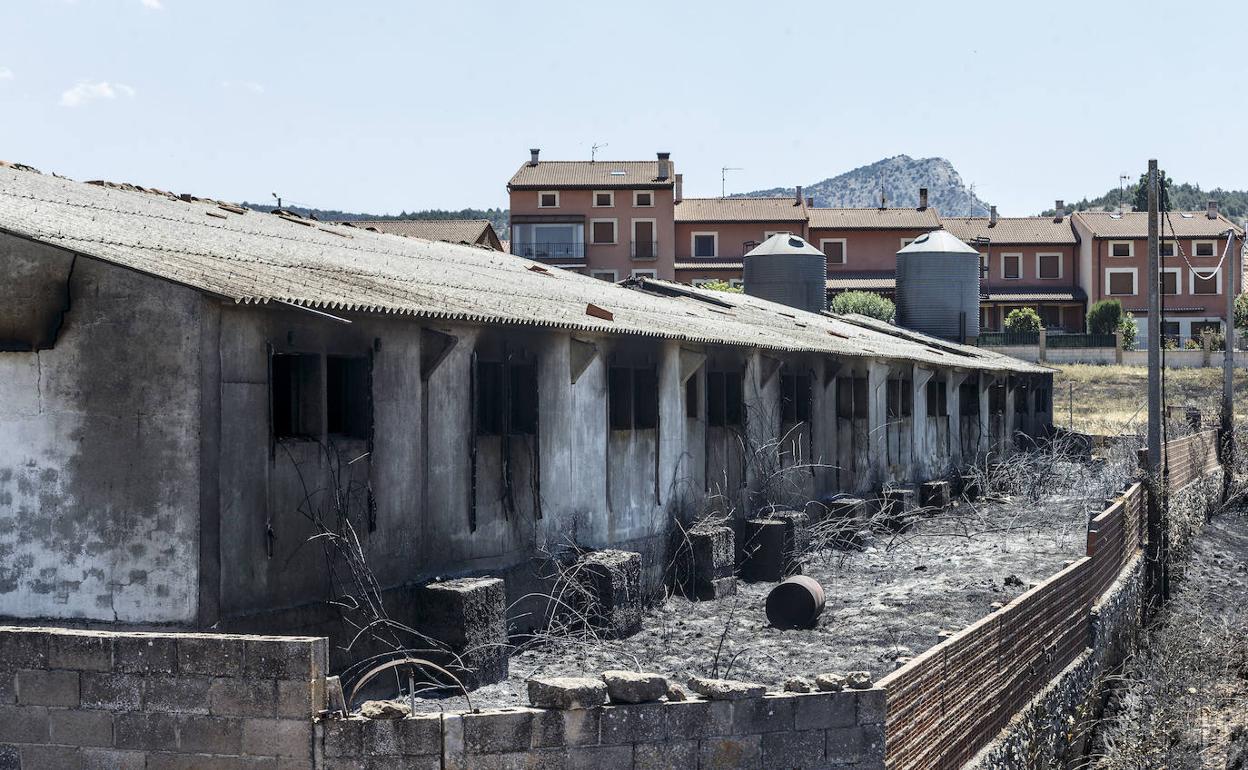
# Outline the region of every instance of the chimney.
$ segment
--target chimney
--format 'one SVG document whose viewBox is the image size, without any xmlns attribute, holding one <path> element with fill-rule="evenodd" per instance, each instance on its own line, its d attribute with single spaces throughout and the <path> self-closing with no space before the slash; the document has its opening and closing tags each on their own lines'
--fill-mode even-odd
<svg viewBox="0 0 1248 770">
<path fill-rule="evenodd" d="M 1062 222 L 1065 217 L 1064 201 L 1059 199 L 1055 201 L 1055 221 Z"/>
<path fill-rule="evenodd" d="M 815 204 L 813 197 L 808 196 L 805 200 L 807 208 L 814 208 Z"/>
<path fill-rule="evenodd" d="M 674 178 L 674 189 L 673 198 L 675 203 L 679 203 L 682 199 L 683 195 L 683 174 L 677 173 Z"/>
<path fill-rule="evenodd" d="M 657 178 L 660 180 L 667 180 L 671 175 L 670 152 L 657 152 Z"/>
<path fill-rule="evenodd" d="M 801 185 L 797 185 L 795 189 L 795 205 L 801 206 L 803 202 L 803 188 Z"/>
<path fill-rule="evenodd" d="M 539 162 L 540 149 L 536 148 L 530 149 L 531 157 L 529 164 L 531 166 L 537 166 Z"/>
<path fill-rule="evenodd" d="M 997 207 L 994 205 L 990 206 L 989 221 L 989 226 L 992 227 L 997 224 L 999 219 L 998 214 Z"/>
<path fill-rule="evenodd" d="M 1217 219 L 1218 215 L 1218 203 L 1214 200 L 1209 200 L 1207 203 L 1206 217 L 1210 219 Z"/>
<path fill-rule="evenodd" d="M 918 210 L 926 210 L 928 207 L 928 188 L 924 187 L 919 187 L 919 199 Z"/>
</svg>

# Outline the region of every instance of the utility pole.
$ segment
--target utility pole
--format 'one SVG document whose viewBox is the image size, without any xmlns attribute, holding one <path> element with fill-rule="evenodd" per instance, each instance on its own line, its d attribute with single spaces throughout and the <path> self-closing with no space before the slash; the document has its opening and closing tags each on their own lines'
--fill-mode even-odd
<svg viewBox="0 0 1248 770">
<path fill-rule="evenodd" d="M 1149 491 L 1147 498 L 1147 546 L 1148 588 L 1151 608 L 1155 610 L 1166 595 L 1166 536 L 1163 509 L 1162 449 L 1161 442 L 1162 425 L 1161 368 L 1161 346 L 1160 287 L 1158 164 L 1154 158 L 1148 162 L 1147 192 L 1148 212 L 1148 257 L 1147 261 L 1149 310 L 1147 322 L 1148 362 L 1148 391 L 1147 484 Z"/>
<path fill-rule="evenodd" d="M 1221 440 L 1219 448 L 1219 457 L 1224 468 L 1222 496 L 1223 504 L 1229 500 L 1232 483 L 1232 471 L 1235 451 L 1233 401 L 1234 353 L 1236 331 L 1234 313 L 1237 284 L 1237 268 L 1243 261 L 1243 249 L 1248 246 L 1248 239 L 1241 240 L 1240 249 L 1230 248 L 1237 241 L 1233 230 L 1228 233 L 1228 247 L 1226 256 L 1227 270 L 1225 293 L 1226 301 L 1225 307 L 1226 315 L 1224 341 L 1223 384 L 1221 419 Z"/>
</svg>

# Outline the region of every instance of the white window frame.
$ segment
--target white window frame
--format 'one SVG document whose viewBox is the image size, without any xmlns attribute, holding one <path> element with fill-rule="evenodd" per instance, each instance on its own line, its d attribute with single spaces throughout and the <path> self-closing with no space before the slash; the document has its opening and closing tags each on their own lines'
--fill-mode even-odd
<svg viewBox="0 0 1248 770">
<path fill-rule="evenodd" d="M 1035 274 L 1037 280 L 1061 280 L 1064 276 L 1064 255 L 1059 252 L 1037 252 L 1035 256 Z M 1056 277 L 1049 278 L 1041 275 L 1041 257 L 1047 257 L 1049 256 L 1057 257 L 1058 273 Z"/>
<path fill-rule="evenodd" d="M 1001 280 L 1022 280 L 1023 274 L 1023 253 L 1001 253 Z M 1006 260 L 1011 258 L 1016 258 L 1018 266 L 1018 275 L 1015 277 L 1008 277 L 1006 273 Z"/>
<path fill-rule="evenodd" d="M 1179 255 L 1179 242 L 1174 239 L 1159 239 L 1159 255 L 1163 258 L 1177 258 Z M 1167 243 L 1173 245 L 1173 253 L 1170 255 L 1164 255 L 1164 247 Z"/>
<path fill-rule="evenodd" d="M 631 275 L 634 279 L 640 276 L 656 279 L 658 278 L 656 269 L 631 269 Z"/>
<path fill-rule="evenodd" d="M 1130 240 L 1112 240 L 1108 242 L 1107 256 L 1114 258 L 1125 259 L 1134 257 L 1134 241 Z M 1125 255 L 1117 256 L 1114 253 L 1114 246 L 1117 244 L 1126 244 L 1129 252 Z"/>
<path fill-rule="evenodd" d="M 615 192 L 612 190 L 594 190 L 591 202 L 591 207 L 596 208 L 610 208 L 614 207 L 615 197 Z M 598 199 L 598 195 L 605 195 L 609 196 L 609 202 L 606 204 L 599 204 Z"/>
<path fill-rule="evenodd" d="M 823 238 L 819 240 L 819 250 L 824 253 L 826 258 L 826 251 L 825 244 L 830 243 L 840 243 L 842 247 L 841 262 L 828 262 L 828 264 L 844 265 L 848 263 L 847 242 L 847 238 Z"/>
<path fill-rule="evenodd" d="M 540 208 L 560 208 L 560 191 L 556 190 L 546 190 L 544 191 L 539 191 L 537 195 L 538 196 L 537 207 Z M 550 206 L 542 205 L 543 197 L 547 195 L 554 195 L 554 205 Z"/>
<path fill-rule="evenodd" d="M 981 279 L 985 279 L 990 278 L 990 257 L 988 252 L 979 252 L 980 258 L 980 273 Z"/>
<path fill-rule="evenodd" d="M 789 230 L 777 230 L 775 231 L 764 231 L 764 240 L 778 234 L 790 235 L 794 234 Z"/>
<path fill-rule="evenodd" d="M 1179 267 L 1165 267 L 1160 270 L 1161 273 L 1172 273 L 1176 274 L 1175 284 L 1176 292 L 1173 294 L 1166 294 L 1164 291 L 1164 282 L 1159 279 L 1159 291 L 1164 296 L 1170 297 L 1182 295 L 1182 278 L 1183 270 Z"/>
<path fill-rule="evenodd" d="M 633 206 L 636 208 L 653 208 L 655 205 L 655 191 L 651 190 L 634 190 L 632 194 L 633 196 Z M 648 195 L 650 198 L 650 204 L 643 204 L 638 201 L 638 195 Z"/>
<path fill-rule="evenodd" d="M 618 279 L 617 271 L 613 270 L 591 270 L 590 275 L 594 279 L 608 280 L 601 277 L 610 275 L 609 281 L 614 284 Z"/>
<path fill-rule="evenodd" d="M 589 220 L 589 245 L 618 245 L 619 241 L 619 235 L 618 218 L 598 218 Z M 613 240 L 606 242 L 599 242 L 595 240 L 594 225 L 597 223 L 603 223 L 608 222 L 612 224 L 613 228 Z"/>
<path fill-rule="evenodd" d="M 1221 295 L 1223 290 L 1222 281 L 1223 270 L 1219 269 L 1216 272 L 1216 292 L 1211 294 L 1207 293 L 1198 294 L 1195 290 L 1195 282 L 1198 272 L 1207 275 L 1207 270 L 1197 269 L 1189 270 L 1189 293 L 1193 296 L 1209 297 Z"/>
<path fill-rule="evenodd" d="M 914 237 L 910 237 L 906 238 L 900 238 L 900 248 L 904 248 L 908 246 L 913 243 L 917 239 Z"/>
<path fill-rule="evenodd" d="M 1201 256 L 1201 258 L 1216 258 L 1218 255 L 1217 244 L 1217 240 L 1199 239 L 1200 240 L 1194 239 L 1191 242 L 1191 256 L 1194 257 Z M 1211 245 L 1211 253 L 1208 255 L 1198 255 L 1197 251 L 1198 247 L 1198 244 L 1204 244 L 1206 243 Z"/>
<path fill-rule="evenodd" d="M 696 240 L 699 236 L 712 236 L 714 240 L 713 254 L 709 258 L 717 258 L 719 255 L 718 245 L 719 245 L 719 231 L 695 231 L 690 233 L 690 254 L 691 258 L 706 258 L 708 257 L 699 257 L 695 248 Z"/>
<path fill-rule="evenodd" d="M 1102 295 L 1107 297 L 1122 296 L 1138 296 L 1139 287 L 1138 282 L 1138 272 L 1137 268 L 1132 267 L 1130 268 L 1105 268 Z M 1129 294 L 1115 294 L 1110 292 L 1111 284 L 1110 275 L 1120 273 L 1129 273 L 1132 278 L 1132 292 Z"/>
<path fill-rule="evenodd" d="M 655 218 L 632 218 L 630 226 L 630 257 L 634 259 L 650 260 L 658 258 L 658 251 L 657 247 L 658 241 L 658 220 Z M 648 258 L 639 258 L 632 255 L 633 251 L 631 244 L 637 242 L 636 231 L 636 226 L 638 222 L 647 222 L 651 224 L 655 247 L 653 256 Z"/>
</svg>

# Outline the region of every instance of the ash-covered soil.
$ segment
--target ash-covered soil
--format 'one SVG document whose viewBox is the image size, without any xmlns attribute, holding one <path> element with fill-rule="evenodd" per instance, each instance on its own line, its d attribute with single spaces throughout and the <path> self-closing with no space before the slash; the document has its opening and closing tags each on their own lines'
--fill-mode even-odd
<svg viewBox="0 0 1248 770">
<path fill-rule="evenodd" d="M 895 657 L 915 655 L 938 642 L 940 631 L 956 631 L 991 612 L 993 603 L 1010 599 L 1084 554 L 1088 514 L 1099 512 L 1105 495 L 1121 481 L 1121 475 L 1072 464 L 1044 480 L 1054 491 L 1043 496 L 1025 488 L 1007 499 L 958 506 L 921 522 L 904 535 L 876 534 L 874 544 L 860 552 L 828 551 L 811 554 L 803 573 L 822 583 L 828 603 L 815 629 L 781 631 L 767 625 L 764 600 L 776 583 L 739 583 L 736 597 L 696 603 L 674 596 L 645 614 L 643 631 L 627 639 L 613 641 L 563 637 L 525 647 L 510 659 L 510 679 L 472 692 L 472 707 L 527 705 L 526 679 L 532 675 L 595 676 L 608 669 L 626 669 L 658 672 L 681 684 L 691 675 L 746 679 L 778 689 L 788 677 L 834 671 L 868 670 L 877 678 L 896 668 Z M 428 702 L 426 708 L 465 708 L 462 697 Z"/>
</svg>

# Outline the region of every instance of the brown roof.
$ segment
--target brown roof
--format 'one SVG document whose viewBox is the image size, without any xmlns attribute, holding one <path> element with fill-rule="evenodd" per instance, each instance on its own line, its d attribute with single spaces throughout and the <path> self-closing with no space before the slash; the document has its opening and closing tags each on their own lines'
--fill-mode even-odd
<svg viewBox="0 0 1248 770">
<path fill-rule="evenodd" d="M 588 188 L 592 189 L 666 187 L 672 186 L 675 170 L 669 163 L 669 177 L 663 181 L 658 179 L 658 160 L 645 161 L 541 161 L 537 165 L 523 164 L 508 183 L 509 189 L 533 189 Z"/>
<path fill-rule="evenodd" d="M 680 222 L 804 222 L 808 216 L 806 206 L 796 203 L 795 198 L 685 198 L 675 206 L 675 221 Z"/>
<path fill-rule="evenodd" d="M 988 217 L 943 217 L 942 222 L 945 229 L 960 239 L 969 243 L 977 238 L 988 238 L 994 244 L 1025 245 L 1037 244 L 1072 245 L 1078 242 L 1069 219 L 1058 221 L 1051 217 L 1000 217 L 996 224 L 990 226 Z"/>
<path fill-rule="evenodd" d="M 841 291 L 858 290 L 894 290 L 896 285 L 895 274 L 891 271 L 861 271 L 855 272 L 833 273 L 834 277 L 826 279 L 826 287 L 831 290 Z"/>
<path fill-rule="evenodd" d="M 676 270 L 721 270 L 734 269 L 738 270 L 743 269 L 743 261 L 724 261 L 712 260 L 710 261 L 686 261 L 676 262 L 674 266 Z"/>
<path fill-rule="evenodd" d="M 924 209 L 902 208 L 809 208 L 809 228 L 850 229 L 856 230 L 873 229 L 940 229 L 941 221 L 935 209 L 929 207 Z"/>
<path fill-rule="evenodd" d="M 1105 238 L 1146 238 L 1148 234 L 1148 212 L 1127 212 L 1121 213 L 1081 211 L 1072 215 L 1096 237 Z M 1214 219 L 1208 218 L 1204 212 L 1170 212 L 1168 220 L 1163 220 L 1164 236 L 1170 236 L 1172 226 L 1174 235 L 1180 238 L 1216 238 L 1221 236 L 1230 228 L 1241 234 L 1243 230 L 1220 214 Z"/>
<path fill-rule="evenodd" d="M 455 243 L 491 245 L 489 246 L 502 249 L 490 222 L 483 219 L 473 220 L 395 220 L 353 221 L 346 224 L 357 227 L 375 229 L 379 232 L 428 240 Z"/>
</svg>

